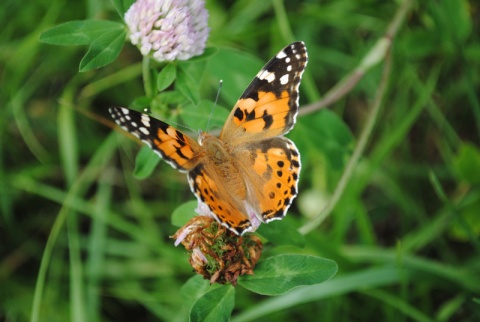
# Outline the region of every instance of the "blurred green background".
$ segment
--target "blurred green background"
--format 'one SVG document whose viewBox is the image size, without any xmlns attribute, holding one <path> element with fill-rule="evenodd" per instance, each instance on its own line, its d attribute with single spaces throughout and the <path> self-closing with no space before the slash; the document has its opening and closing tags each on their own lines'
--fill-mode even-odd
<svg viewBox="0 0 480 322">
<path fill-rule="evenodd" d="M 382 64 L 370 69 L 349 93 L 329 107 L 298 118 L 296 127 L 289 135 L 302 153 L 301 191 L 285 220 L 268 224 L 287 232 L 313 222 L 332 195 L 341 193 L 335 208 L 296 245 L 265 244 L 264 257 L 279 253 L 305 253 L 336 260 L 340 272 L 328 282 L 275 297 L 259 296 L 237 286 L 233 321 L 265 320 L 286 321 L 476 321 L 480 320 L 480 101 L 480 2 L 472 0 L 412 1 L 392 43 L 392 68 L 382 106 L 365 150 L 343 190 L 337 187 L 362 131 L 372 118 L 372 102 L 381 83 Z M 106 109 L 111 106 L 127 106 L 144 95 L 140 53 L 128 43 L 115 63 L 91 72 L 78 73 L 78 65 L 87 47 L 60 47 L 39 43 L 40 33 L 62 22 L 91 18 L 121 21 L 109 1 L 4 1 L 0 5 L 0 16 L 4 26 L 0 32 L 0 321 L 28 321 L 32 315 L 40 321 L 185 321 L 192 303 L 181 287 L 193 275 L 184 250 L 169 239 L 178 228 L 170 223 L 175 208 L 192 199 L 185 176 L 162 161 L 150 177 L 140 180 L 132 175 L 139 144 L 114 130 Z M 301 89 L 301 105 L 312 104 L 355 69 L 384 33 L 404 1 L 346 0 L 314 1 L 208 1 L 211 31 L 208 44 L 219 51 L 201 65 L 201 97 L 209 108 L 221 78 L 226 82 L 214 118 L 221 125 L 233 103 L 264 62 L 293 40 L 305 40 L 310 59 Z M 166 116 L 196 129 L 204 127 L 210 108 L 199 119 L 195 111 L 175 110 Z"/>
</svg>

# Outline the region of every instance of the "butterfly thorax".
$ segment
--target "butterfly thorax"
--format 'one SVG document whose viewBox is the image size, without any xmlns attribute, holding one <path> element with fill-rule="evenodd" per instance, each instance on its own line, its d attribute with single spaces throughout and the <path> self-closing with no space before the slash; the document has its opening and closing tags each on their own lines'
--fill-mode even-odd
<svg viewBox="0 0 480 322">
<path fill-rule="evenodd" d="M 214 136 L 207 133 L 201 133 L 199 138 L 199 142 L 204 148 L 206 152 L 207 156 L 214 164 L 218 166 L 226 162 L 228 163 L 230 158 L 231 157 L 226 148 L 224 143 L 218 138 Z"/>
<path fill-rule="evenodd" d="M 220 180 L 215 182 L 220 182 L 224 185 L 221 188 L 235 196 L 237 200 L 245 200 L 246 196 L 246 188 L 245 183 L 241 174 L 239 165 L 223 141 L 216 137 L 207 133 L 200 133 L 199 142 L 204 148 L 206 153 L 205 157 L 207 160 L 206 164 L 210 166 L 215 174 Z"/>
</svg>

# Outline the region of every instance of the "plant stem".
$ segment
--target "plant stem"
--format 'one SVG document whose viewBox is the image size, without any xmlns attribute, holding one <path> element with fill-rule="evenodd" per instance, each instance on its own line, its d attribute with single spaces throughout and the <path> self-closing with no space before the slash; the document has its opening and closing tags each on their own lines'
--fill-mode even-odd
<svg viewBox="0 0 480 322">
<path fill-rule="evenodd" d="M 151 98 L 152 96 L 151 76 L 150 71 L 150 58 L 146 55 L 147 56 L 143 56 L 142 69 L 144 87 L 145 93 L 147 97 Z"/>
</svg>

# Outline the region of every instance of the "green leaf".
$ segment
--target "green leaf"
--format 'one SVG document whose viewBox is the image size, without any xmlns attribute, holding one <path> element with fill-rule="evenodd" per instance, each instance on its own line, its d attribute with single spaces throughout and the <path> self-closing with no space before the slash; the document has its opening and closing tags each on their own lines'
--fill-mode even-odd
<svg viewBox="0 0 480 322">
<path fill-rule="evenodd" d="M 172 214 L 171 218 L 171 222 L 173 226 L 180 227 L 184 225 L 196 214 L 196 210 L 198 202 L 196 200 L 192 200 L 184 203 L 175 209 Z"/>
<path fill-rule="evenodd" d="M 124 18 L 124 15 L 126 12 L 134 2 L 136 0 L 112 0 L 112 2 L 117 12 L 122 19 Z"/>
<path fill-rule="evenodd" d="M 325 109 L 313 115 L 301 119 L 289 136 L 296 144 L 300 151 L 312 149 L 321 151 L 328 161 L 331 168 L 338 170 L 343 169 L 347 156 L 353 148 L 353 136 L 346 124 L 333 112 Z M 307 136 L 311 140 L 304 140 Z"/>
<path fill-rule="evenodd" d="M 145 96 L 141 96 L 134 99 L 134 100 L 129 106 L 129 108 L 139 111 L 144 111 L 144 109 L 149 108 L 152 102 L 152 98 Z"/>
<path fill-rule="evenodd" d="M 439 37 L 432 33 L 425 30 L 419 29 L 415 29 L 413 30 L 409 30 L 403 38 L 399 42 L 399 46 L 407 57 L 414 59 L 420 59 L 432 54 L 441 46 Z"/>
<path fill-rule="evenodd" d="M 180 292 L 182 297 L 186 302 L 193 303 L 208 291 L 214 287 L 210 286 L 209 282 L 199 275 L 196 275 L 192 277 L 181 287 Z"/>
<path fill-rule="evenodd" d="M 210 132 L 213 130 L 220 130 L 225 122 L 229 112 L 224 108 L 220 106 L 215 106 L 213 102 L 208 100 L 201 100 L 197 106 L 191 106 L 187 108 L 182 109 L 179 117 L 179 121 L 183 121 L 184 124 L 191 127 L 195 130 L 202 130 Z"/>
<path fill-rule="evenodd" d="M 195 80 L 191 74 L 184 68 L 179 68 L 177 73 L 176 88 L 190 101 L 195 105 L 197 105 L 200 99 L 199 88 L 199 84 L 198 80 Z"/>
<path fill-rule="evenodd" d="M 201 55 L 192 57 L 188 61 L 190 62 L 204 60 L 209 58 L 213 56 L 218 52 L 218 48 L 214 47 L 207 47 Z"/>
<path fill-rule="evenodd" d="M 85 72 L 93 69 L 102 67 L 114 61 L 118 56 L 120 52 L 123 47 L 126 35 L 126 30 L 116 30 L 104 34 L 93 41 L 87 53 L 83 58 L 80 63 L 79 72 Z"/>
<path fill-rule="evenodd" d="M 338 268 L 336 263 L 331 260 L 308 255 L 294 254 L 285 254 L 271 257 L 259 262 L 254 271 L 254 275 L 244 275 L 239 278 L 238 284 L 256 293 L 267 295 L 277 295 L 282 294 L 296 287 L 321 283 L 329 279 L 336 274 Z"/>
<path fill-rule="evenodd" d="M 135 163 L 135 167 L 133 173 L 134 176 L 138 179 L 144 179 L 150 176 L 153 171 L 160 161 L 161 158 L 149 147 L 145 144 L 140 150 L 136 157 Z"/>
<path fill-rule="evenodd" d="M 437 19 L 442 22 L 443 27 L 446 32 L 441 34 L 444 35 L 450 33 L 453 37 L 452 42 L 464 42 L 469 36 L 472 30 L 472 24 L 471 11 L 470 3 L 466 0 L 442 0 L 442 6 L 439 6 L 435 9 L 439 8 L 443 9 L 443 15 Z"/>
<path fill-rule="evenodd" d="M 471 238 L 476 238 L 472 236 L 480 236 L 480 200 L 477 191 L 476 196 L 476 200 L 472 200 L 464 205 L 460 208 L 461 220 L 456 220 L 450 225 L 449 229 L 451 237 L 453 237 L 458 240 L 466 242 Z"/>
<path fill-rule="evenodd" d="M 281 220 L 274 221 L 266 225 L 261 225 L 257 231 L 261 235 L 266 238 L 270 242 L 275 245 L 293 245 L 299 247 L 303 247 L 305 243 L 305 239 L 297 230 L 297 226 L 294 221 L 291 217 L 287 217 Z"/>
<path fill-rule="evenodd" d="M 195 62 L 186 61 L 182 62 L 178 62 L 177 74 L 177 78 L 175 83 L 176 89 L 180 91 L 187 99 L 195 105 L 198 105 L 200 98 L 200 88 L 201 80 L 205 70 L 206 66 L 206 61 L 199 61 Z"/>
<path fill-rule="evenodd" d="M 215 63 L 211 63 L 207 65 L 207 73 L 215 79 L 219 80 L 222 79 L 223 81 L 222 89 L 220 94 L 229 106 L 233 106 L 242 93 L 265 62 L 257 57 L 254 56 L 250 53 L 240 51 L 232 49 L 219 48 L 215 58 Z"/>
<path fill-rule="evenodd" d="M 195 302 L 190 313 L 190 322 L 204 322 L 213 321 L 211 322 L 229 321 L 234 307 L 235 295 L 235 290 L 233 286 L 229 285 L 215 288 L 206 293 Z"/>
<path fill-rule="evenodd" d="M 461 145 L 459 151 L 457 155 L 453 161 L 453 166 L 458 178 L 467 182 L 471 184 L 480 184 L 480 152 L 479 148 L 472 144 L 467 143 Z"/>
<path fill-rule="evenodd" d="M 94 40 L 107 33 L 124 31 L 125 29 L 123 24 L 116 22 L 101 20 L 83 20 L 79 21 L 72 21 L 61 24 L 51 29 L 46 31 L 40 35 L 40 41 L 46 43 L 56 45 L 84 45 L 91 44 Z"/>
<path fill-rule="evenodd" d="M 156 100 L 157 100 L 162 104 L 172 105 L 172 106 L 176 108 L 179 105 L 189 104 L 189 101 L 177 90 L 167 90 L 169 91 L 164 91 L 160 93 L 156 96 Z"/>
<path fill-rule="evenodd" d="M 157 90 L 160 92 L 164 90 L 172 84 L 176 77 L 176 65 L 172 63 L 169 63 L 162 69 L 158 75 L 157 80 Z"/>
</svg>

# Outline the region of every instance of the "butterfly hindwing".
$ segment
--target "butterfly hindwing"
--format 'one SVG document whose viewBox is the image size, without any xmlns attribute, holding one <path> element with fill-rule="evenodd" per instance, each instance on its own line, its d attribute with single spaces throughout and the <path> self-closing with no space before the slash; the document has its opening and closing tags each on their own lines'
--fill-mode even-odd
<svg viewBox="0 0 480 322">
<path fill-rule="evenodd" d="M 300 170 L 300 155 L 294 143 L 288 139 L 283 137 L 277 137 L 253 143 L 249 146 L 250 150 L 241 150 L 239 158 L 251 161 L 242 169 L 243 175 L 247 178 L 249 194 L 247 200 L 261 221 L 266 222 L 283 218 L 297 193 Z"/>
<path fill-rule="evenodd" d="M 210 214 L 218 221 L 237 234 L 241 235 L 245 232 L 252 230 L 252 225 L 243 201 L 236 198 L 230 194 L 225 190 L 224 183 L 214 179 L 218 179 L 212 171 L 211 165 L 207 164 L 200 164 L 188 173 L 188 180 L 192 191 L 197 197 L 200 204 L 204 204 L 209 210 Z"/>
</svg>

